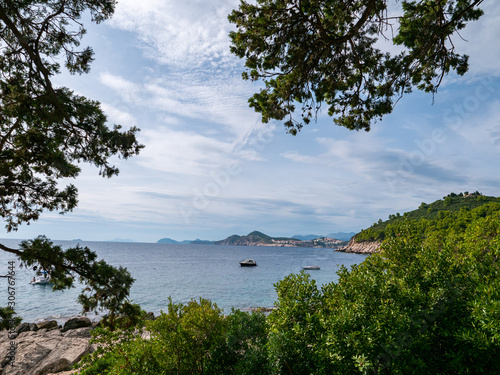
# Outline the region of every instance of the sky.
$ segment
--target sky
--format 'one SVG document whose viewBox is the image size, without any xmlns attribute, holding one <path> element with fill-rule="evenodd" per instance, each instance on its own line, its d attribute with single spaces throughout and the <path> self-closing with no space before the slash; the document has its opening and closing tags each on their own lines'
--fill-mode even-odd
<svg viewBox="0 0 500 375">
<path fill-rule="evenodd" d="M 1 238 L 30 238 L 42 234 L 57 240 L 79 239 L 97 241 L 124 239 L 139 242 L 154 242 L 166 237 L 178 240 L 219 240 L 234 234 L 243 235 L 256 229 L 274 237 L 311 234 L 324 235 L 334 232 L 357 232 L 392 214 L 416 209 L 423 202 L 430 203 L 452 192 L 478 191 L 486 195 L 500 196 L 500 47 L 500 2 L 483 2 L 485 16 L 470 25 L 453 41 L 457 51 L 470 55 L 470 71 L 463 77 L 447 75 L 436 95 L 415 92 L 402 98 L 392 113 L 373 125 L 370 132 L 357 132 L 338 127 L 323 113 L 296 136 L 287 134 L 282 122 L 263 124 L 246 101 L 262 84 L 241 80 L 244 62 L 230 53 L 228 33 L 235 27 L 227 22 L 227 15 L 238 6 L 239 0 L 140 0 L 119 0 L 113 19 L 98 25 L 86 23 L 88 32 L 81 44 L 93 46 L 96 59 L 89 74 L 73 76 L 64 73 L 54 78 L 54 84 L 69 87 L 77 93 L 100 101 L 110 123 L 140 127 L 139 140 L 145 147 L 141 154 L 127 160 L 113 159 L 120 170 L 119 176 L 104 180 L 93 166 L 84 165 L 78 179 L 62 182 L 75 184 L 79 190 L 79 206 L 73 211 L 63 215 L 53 212 L 44 213 L 41 219 L 10 233 L 0 233 Z"/>
</svg>

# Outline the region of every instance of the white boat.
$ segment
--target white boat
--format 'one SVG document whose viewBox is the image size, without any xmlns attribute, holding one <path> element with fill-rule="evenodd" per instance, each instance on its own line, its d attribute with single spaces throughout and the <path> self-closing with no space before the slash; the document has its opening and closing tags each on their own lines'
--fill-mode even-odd
<svg viewBox="0 0 500 375">
<path fill-rule="evenodd" d="M 50 277 L 47 273 L 48 272 L 42 271 L 38 276 L 37 278 L 33 277 L 33 279 L 30 283 L 30 284 L 35 285 L 48 285 L 53 284 Z"/>
<path fill-rule="evenodd" d="M 320 270 L 320 267 L 318 266 L 303 266 L 302 269 L 307 270 Z"/>
<path fill-rule="evenodd" d="M 257 266 L 256 260 L 255 262 L 253 259 L 247 259 L 244 261 L 240 262 L 240 264 L 242 267 L 246 267 Z"/>
</svg>

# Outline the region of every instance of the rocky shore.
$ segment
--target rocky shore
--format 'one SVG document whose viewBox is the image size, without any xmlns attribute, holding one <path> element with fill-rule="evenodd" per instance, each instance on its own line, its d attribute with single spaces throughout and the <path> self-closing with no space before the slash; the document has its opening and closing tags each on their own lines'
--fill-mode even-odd
<svg viewBox="0 0 500 375">
<path fill-rule="evenodd" d="M 58 325 L 56 321 L 47 321 L 39 323 L 22 323 L 15 328 L 14 332 L 0 331 L 0 351 L 1 355 L 0 370 L 0 375 L 43 375 L 56 374 L 60 375 L 72 373 L 71 368 L 85 355 L 92 352 L 95 348 L 89 343 L 91 336 L 90 332 L 96 324 L 85 317 L 78 317 L 69 320 L 62 326 Z M 10 357 L 10 353 L 14 353 L 14 358 Z"/>
<path fill-rule="evenodd" d="M 357 242 L 354 236 L 349 242 L 347 246 L 341 247 L 335 250 L 336 251 L 349 253 L 366 254 L 371 254 L 379 252 L 381 243 L 380 241 L 369 241 Z"/>
</svg>

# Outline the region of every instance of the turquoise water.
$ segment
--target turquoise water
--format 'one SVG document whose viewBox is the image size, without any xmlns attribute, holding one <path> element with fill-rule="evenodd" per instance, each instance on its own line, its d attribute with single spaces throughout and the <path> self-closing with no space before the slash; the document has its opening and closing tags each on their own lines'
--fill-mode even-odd
<svg viewBox="0 0 500 375">
<path fill-rule="evenodd" d="M 142 243 L 89 242 L 82 241 L 80 245 L 87 246 L 112 265 L 126 267 L 136 280 L 131 291 L 131 299 L 144 309 L 158 314 L 162 310 L 166 310 L 168 297 L 171 296 L 174 302 L 185 302 L 201 297 L 212 300 L 226 313 L 230 313 L 232 307 L 246 310 L 255 307 L 272 307 L 277 296 L 273 285 L 291 273 L 298 273 L 304 265 L 319 265 L 322 269 L 315 271 L 308 271 L 319 285 L 325 284 L 337 280 L 336 272 L 340 265 L 350 266 L 362 262 L 366 255 L 340 253 L 327 249 L 232 246 L 160 244 Z M 76 300 L 81 288 L 80 284 L 71 290 L 53 292 L 50 286 L 30 285 L 29 282 L 34 275 L 34 271 L 19 268 L 17 258 L 0 250 L 0 274 L 5 275 L 8 270 L 8 261 L 16 261 L 16 311 L 27 323 L 45 319 L 55 319 L 61 322 L 80 313 L 81 309 Z M 2 278 L 0 282 L 0 306 L 7 306 L 7 280 Z M 247 258 L 255 259 L 258 267 L 240 267 L 239 262 Z M 0 239 L 0 243 L 14 248 L 18 241 Z M 77 244 L 70 241 L 53 241 L 66 248 Z M 101 318 L 92 313 L 88 317 L 95 321 Z"/>
</svg>

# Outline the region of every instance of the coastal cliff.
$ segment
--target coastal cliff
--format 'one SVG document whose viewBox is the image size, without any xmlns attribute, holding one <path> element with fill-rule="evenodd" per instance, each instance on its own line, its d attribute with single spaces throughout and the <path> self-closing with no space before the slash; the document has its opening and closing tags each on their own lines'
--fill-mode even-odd
<svg viewBox="0 0 500 375">
<path fill-rule="evenodd" d="M 367 241 L 357 242 L 354 236 L 349 242 L 347 246 L 341 247 L 335 250 L 337 251 L 349 253 L 366 254 L 371 254 L 379 252 L 381 243 L 380 241 Z"/>
</svg>

